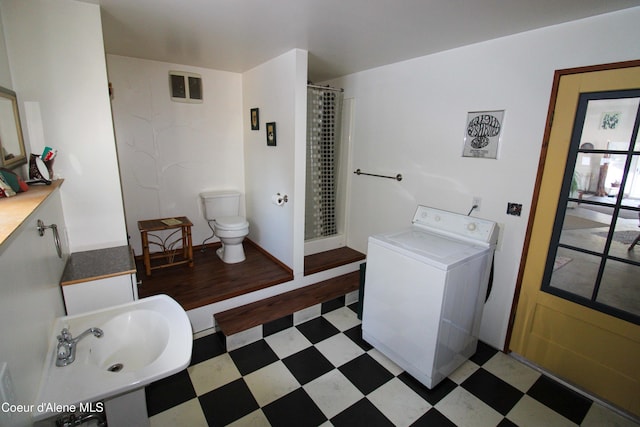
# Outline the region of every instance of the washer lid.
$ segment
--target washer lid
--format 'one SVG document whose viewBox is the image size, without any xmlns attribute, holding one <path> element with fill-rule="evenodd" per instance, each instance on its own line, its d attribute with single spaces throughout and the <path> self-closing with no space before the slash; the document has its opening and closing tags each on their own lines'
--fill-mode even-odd
<svg viewBox="0 0 640 427">
<path fill-rule="evenodd" d="M 417 227 L 412 227 L 404 231 L 382 234 L 370 237 L 372 240 L 377 241 L 384 246 L 404 253 L 413 258 L 427 263 L 443 270 L 448 270 L 469 259 L 489 253 L 491 249 L 484 245 L 478 245 L 429 232 Z"/>
</svg>

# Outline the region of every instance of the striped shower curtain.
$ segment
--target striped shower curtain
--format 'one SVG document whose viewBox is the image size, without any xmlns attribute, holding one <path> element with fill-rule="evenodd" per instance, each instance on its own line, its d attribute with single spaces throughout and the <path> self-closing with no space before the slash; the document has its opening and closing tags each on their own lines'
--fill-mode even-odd
<svg viewBox="0 0 640 427">
<path fill-rule="evenodd" d="M 336 215 L 336 189 L 338 169 L 340 136 L 341 132 L 340 125 L 341 123 L 343 94 L 339 91 L 307 87 L 307 143 L 306 166 L 306 198 L 305 221 L 305 240 L 329 236 L 337 234 Z"/>
</svg>

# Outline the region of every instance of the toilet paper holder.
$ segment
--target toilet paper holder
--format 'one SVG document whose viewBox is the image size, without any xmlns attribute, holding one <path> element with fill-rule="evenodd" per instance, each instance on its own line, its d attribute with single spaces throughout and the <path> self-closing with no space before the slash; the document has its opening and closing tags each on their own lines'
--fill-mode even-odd
<svg viewBox="0 0 640 427">
<path fill-rule="evenodd" d="M 282 195 L 281 193 L 277 193 L 276 195 L 272 196 L 272 201 L 275 205 L 280 206 L 282 206 L 285 205 L 283 204 L 288 202 L 288 197 L 286 194 Z"/>
</svg>

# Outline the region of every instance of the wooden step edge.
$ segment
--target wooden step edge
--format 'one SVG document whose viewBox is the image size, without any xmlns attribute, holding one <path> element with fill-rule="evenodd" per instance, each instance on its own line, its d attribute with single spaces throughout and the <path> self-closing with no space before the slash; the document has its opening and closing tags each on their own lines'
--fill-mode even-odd
<svg viewBox="0 0 640 427">
<path fill-rule="evenodd" d="M 337 250 L 347 251 L 350 253 L 345 257 L 341 256 L 337 259 L 332 260 L 327 262 L 327 261 L 318 262 L 317 260 L 311 261 L 316 257 L 321 256 L 326 253 L 334 252 L 336 250 L 332 250 L 305 256 L 304 271 L 304 275 L 307 276 L 317 273 L 360 261 L 364 261 L 366 259 L 366 255 L 348 247 L 342 247 Z"/>
<path fill-rule="evenodd" d="M 359 270 L 343 275 L 254 302 L 217 313 L 213 316 L 224 335 L 229 336 L 246 330 L 281 318 L 317 304 L 320 304 L 345 295 L 358 289 L 360 277 Z"/>
</svg>

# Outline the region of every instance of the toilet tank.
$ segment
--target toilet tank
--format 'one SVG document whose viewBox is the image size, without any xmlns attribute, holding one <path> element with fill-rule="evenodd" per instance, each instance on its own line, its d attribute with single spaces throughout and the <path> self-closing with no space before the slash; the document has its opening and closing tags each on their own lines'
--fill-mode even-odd
<svg viewBox="0 0 640 427">
<path fill-rule="evenodd" d="M 200 193 L 200 197 L 203 201 L 205 218 L 208 220 L 213 220 L 218 217 L 227 216 L 239 216 L 240 193 L 235 191 L 212 191 Z"/>
</svg>

